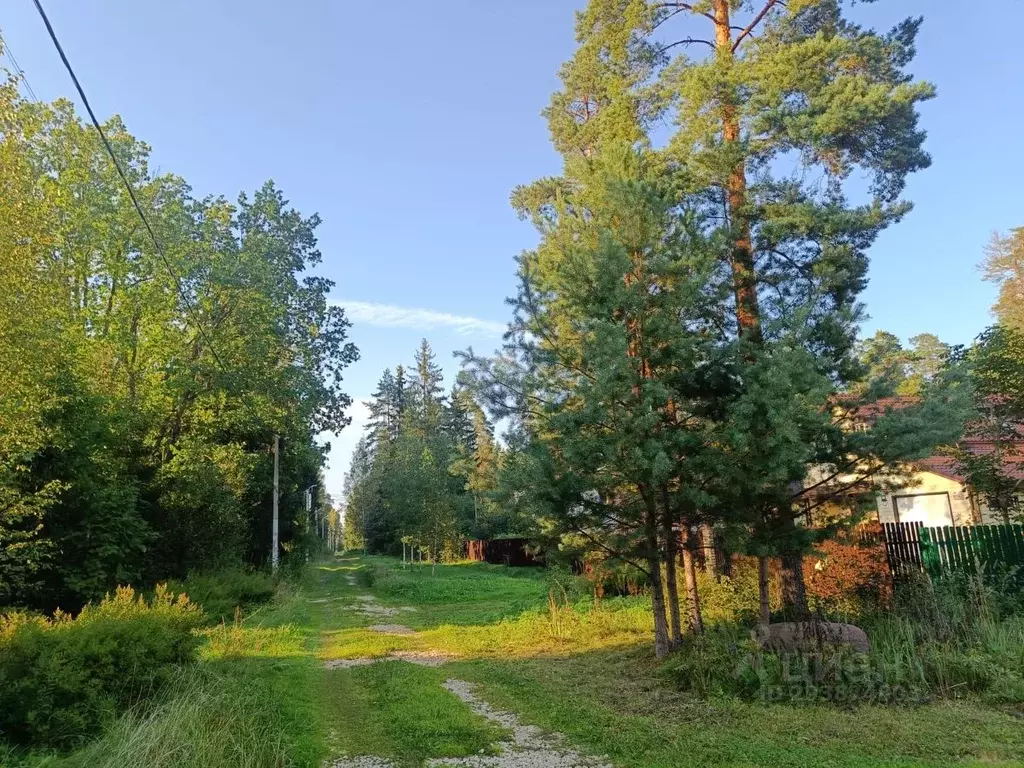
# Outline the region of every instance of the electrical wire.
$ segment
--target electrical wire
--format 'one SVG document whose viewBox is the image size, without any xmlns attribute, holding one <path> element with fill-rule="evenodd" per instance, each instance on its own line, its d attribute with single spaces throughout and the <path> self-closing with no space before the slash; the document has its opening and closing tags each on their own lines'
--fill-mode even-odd
<svg viewBox="0 0 1024 768">
<path fill-rule="evenodd" d="M 164 250 L 140 204 L 133 187 L 115 154 L 110 143 L 62 46 L 46 13 L 39 0 L 33 0 L 34 4 L 91 120 L 126 189 L 135 208 L 158 254 L 172 279 L 190 321 L 207 346 L 217 364 L 225 375 L 230 374 L 216 350 L 209 335 L 198 318 L 181 280 L 174 270 Z M 243 404 L 248 405 L 243 397 Z"/>
<path fill-rule="evenodd" d="M 9 45 L 0 31 L 0 48 L 3 52 L 13 68 L 14 73 L 18 78 L 33 101 L 39 101 L 24 72 L 18 63 Z"/>
</svg>

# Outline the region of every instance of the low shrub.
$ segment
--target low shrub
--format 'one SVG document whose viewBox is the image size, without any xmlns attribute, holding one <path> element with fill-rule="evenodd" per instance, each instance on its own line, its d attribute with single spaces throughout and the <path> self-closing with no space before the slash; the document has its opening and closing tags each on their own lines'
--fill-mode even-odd
<svg viewBox="0 0 1024 768">
<path fill-rule="evenodd" d="M 825 646 L 798 652 L 769 652 L 761 650 L 747 632 L 735 627 L 721 627 L 690 641 L 665 667 L 679 688 L 703 696 L 732 696 L 769 702 L 810 703 L 903 703 L 917 693 L 901 680 L 890 680 L 872 655 L 858 653 L 847 647 Z"/>
<path fill-rule="evenodd" d="M 71 747 L 97 732 L 119 713 L 150 698 L 165 685 L 179 665 L 195 659 L 200 641 L 194 631 L 202 621 L 202 611 L 184 595 L 175 596 L 162 585 L 149 602 L 129 587 L 122 587 L 98 604 L 86 606 L 75 620 L 59 612 L 53 620 L 17 614 L 0 617 L 0 736 L 16 744 L 49 746 L 59 748 Z"/>
<path fill-rule="evenodd" d="M 860 535 L 880 526 L 876 523 L 863 526 L 858 531 L 844 531 L 835 538 L 819 543 L 812 554 L 805 558 L 803 569 L 808 598 L 812 608 L 823 614 L 857 617 L 879 608 L 887 608 L 892 598 L 893 586 L 884 545 L 881 541 L 862 540 Z"/>
<path fill-rule="evenodd" d="M 752 624 L 759 614 L 759 570 L 757 558 L 751 557 L 735 557 L 732 562 L 731 575 L 716 577 L 702 569 L 697 572 L 697 582 L 703 616 L 708 625 Z M 771 610 L 778 611 L 782 606 L 781 580 L 773 575 L 769 582 L 770 586 L 769 598 Z M 777 569 L 777 565 L 773 562 L 772 567 Z"/>
<path fill-rule="evenodd" d="M 236 568 L 192 573 L 182 582 L 169 582 L 169 588 L 173 594 L 187 594 L 191 601 L 201 606 L 208 621 L 215 623 L 231 620 L 237 608 L 246 613 L 272 600 L 278 585 L 278 580 L 268 572 Z"/>
<path fill-rule="evenodd" d="M 621 562 L 613 562 L 604 558 L 583 559 L 579 564 L 578 570 L 589 586 L 587 590 L 599 598 L 607 595 L 614 596 L 634 596 L 645 593 L 649 587 L 649 577 L 633 565 Z"/>
<path fill-rule="evenodd" d="M 724 695 L 750 697 L 757 693 L 756 678 L 752 679 L 746 671 L 749 665 L 745 662 L 757 654 L 757 648 L 751 639 L 749 633 L 735 626 L 717 626 L 694 638 L 689 638 L 678 652 L 672 656 L 666 666 L 667 671 L 679 688 L 705 698 Z"/>
<path fill-rule="evenodd" d="M 372 567 L 361 567 L 355 571 L 355 578 L 358 585 L 365 588 L 372 588 L 376 581 L 376 570 Z"/>
</svg>

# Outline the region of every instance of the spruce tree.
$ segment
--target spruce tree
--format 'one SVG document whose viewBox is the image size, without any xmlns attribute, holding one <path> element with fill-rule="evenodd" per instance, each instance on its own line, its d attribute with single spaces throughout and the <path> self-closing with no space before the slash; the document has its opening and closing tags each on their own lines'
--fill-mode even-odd
<svg viewBox="0 0 1024 768">
<path fill-rule="evenodd" d="M 467 455 L 471 455 L 476 449 L 476 435 L 474 430 L 473 411 L 476 405 L 467 389 L 457 382 L 453 385 L 444 410 L 444 431 L 456 449 Z"/>
<path fill-rule="evenodd" d="M 395 403 L 397 419 L 397 432 L 400 433 L 406 416 L 406 406 L 408 391 L 408 383 L 406 379 L 404 366 L 400 364 L 396 366 L 395 377 Z"/>
<path fill-rule="evenodd" d="M 411 394 L 411 415 L 414 426 L 422 435 L 435 435 L 441 430 L 444 408 L 442 382 L 443 376 L 440 365 L 435 362 L 435 355 L 428 341 L 424 338 L 416 352 L 414 372 L 409 390 Z"/>
<path fill-rule="evenodd" d="M 366 427 L 370 437 L 371 450 L 376 451 L 385 447 L 396 439 L 400 431 L 401 417 L 401 398 L 398 382 L 389 369 L 385 369 L 378 383 L 377 389 L 372 395 L 373 400 L 368 406 L 370 413 L 370 418 Z"/>
</svg>

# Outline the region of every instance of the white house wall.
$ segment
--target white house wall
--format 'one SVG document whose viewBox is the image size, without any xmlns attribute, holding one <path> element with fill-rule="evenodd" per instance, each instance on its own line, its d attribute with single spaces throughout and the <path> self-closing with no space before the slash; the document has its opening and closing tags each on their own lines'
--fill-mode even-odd
<svg viewBox="0 0 1024 768">
<path fill-rule="evenodd" d="M 914 474 L 906 486 L 892 493 L 879 494 L 877 502 L 879 522 L 897 522 L 894 510 L 893 496 L 943 493 L 948 494 L 950 511 L 955 525 L 973 525 L 974 519 L 969 494 L 963 485 L 956 481 L 931 472 L 919 472 Z"/>
</svg>

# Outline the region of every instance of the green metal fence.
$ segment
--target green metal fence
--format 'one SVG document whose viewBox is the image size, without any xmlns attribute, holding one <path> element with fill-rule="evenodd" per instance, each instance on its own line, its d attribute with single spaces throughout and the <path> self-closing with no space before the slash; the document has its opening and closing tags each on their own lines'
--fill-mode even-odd
<svg viewBox="0 0 1024 768">
<path fill-rule="evenodd" d="M 1024 525 L 1018 524 L 997 525 L 922 527 L 917 530 L 921 566 L 930 577 L 937 577 L 949 572 L 996 573 L 1018 572 L 1024 575 Z"/>
</svg>

